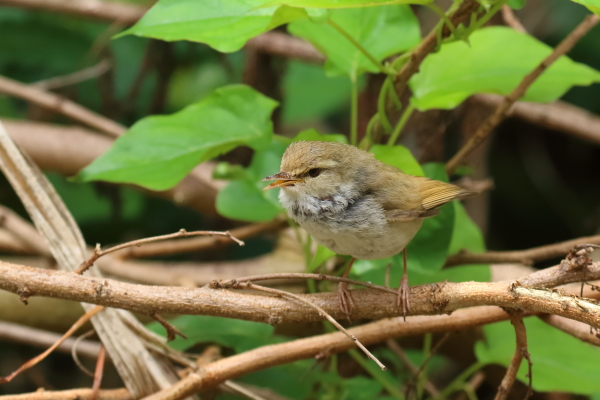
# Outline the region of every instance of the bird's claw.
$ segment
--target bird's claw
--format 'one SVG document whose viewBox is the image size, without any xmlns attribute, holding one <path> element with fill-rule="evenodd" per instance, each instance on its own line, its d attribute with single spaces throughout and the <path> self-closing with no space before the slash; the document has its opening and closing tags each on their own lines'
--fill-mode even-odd
<svg viewBox="0 0 600 400">
<path fill-rule="evenodd" d="M 406 320 L 406 316 L 410 309 L 410 299 L 409 301 L 410 294 L 410 290 L 408 282 L 408 277 L 404 274 L 401 280 L 400 285 L 398 290 L 397 303 L 397 307 L 402 309 L 404 320 Z"/>
<path fill-rule="evenodd" d="M 348 289 L 348 285 L 344 282 L 340 282 L 338 285 L 338 291 L 340 302 L 340 307 L 341 311 L 345 314 L 348 320 L 350 320 L 350 315 L 352 311 L 355 307 L 354 301 Z"/>
</svg>

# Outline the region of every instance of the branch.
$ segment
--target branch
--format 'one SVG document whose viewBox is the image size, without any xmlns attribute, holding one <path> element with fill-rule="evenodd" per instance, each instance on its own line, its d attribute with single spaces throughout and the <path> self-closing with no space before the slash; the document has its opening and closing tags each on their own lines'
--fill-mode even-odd
<svg viewBox="0 0 600 400">
<path fill-rule="evenodd" d="M 110 70 L 112 66 L 110 61 L 108 59 L 104 59 L 95 65 L 67 75 L 59 76 L 32 83 L 31 85 L 44 90 L 50 90 L 72 85 L 91 79 L 96 78 L 101 75 Z"/>
<path fill-rule="evenodd" d="M 69 272 L 45 270 L 0 262 L 0 289 L 24 295 L 50 297 L 120 308 L 148 315 L 159 313 L 220 316 L 273 324 L 288 322 L 322 321 L 323 317 L 312 308 L 273 297 L 239 293 L 228 290 L 219 290 L 207 288 L 160 287 L 131 284 L 107 279 L 77 275 Z M 466 307 L 489 305 L 522 309 L 529 312 L 554 314 L 577 320 L 600 328 L 600 306 L 584 300 L 545 290 L 535 289 L 600 278 L 600 263 L 593 263 L 588 268 L 572 269 L 558 266 L 539 271 L 518 280 L 492 283 L 471 282 L 434 284 L 412 287 L 410 292 L 411 300 L 411 315 L 424 315 L 445 314 Z M 394 302 L 396 295 L 378 290 L 367 289 L 352 291 L 357 306 L 351 317 L 356 320 L 363 319 L 375 319 L 398 316 L 400 312 Z M 324 310 L 335 319 L 345 318 L 339 307 L 339 296 L 335 293 L 319 293 L 301 296 Z"/>
<path fill-rule="evenodd" d="M 508 263 L 517 263 L 525 265 L 532 265 L 540 261 L 555 258 L 562 257 L 577 245 L 583 243 L 600 245 L 600 235 L 574 239 L 554 244 L 537 247 L 525 250 L 509 251 L 491 251 L 480 253 L 471 253 L 467 251 L 462 251 L 449 257 L 446 261 L 445 267 L 466 264 Z"/>
<path fill-rule="evenodd" d="M 528 33 L 524 27 L 514 14 L 513 10 L 508 5 L 504 4 L 501 10 L 502 16 L 506 24 L 515 30 L 522 33 Z"/>
<path fill-rule="evenodd" d="M 89 399 L 93 389 L 86 388 L 58 391 L 47 391 L 41 388 L 37 392 L 15 395 L 6 395 L 0 396 L 0 400 L 76 400 Z M 134 398 L 128 390 L 124 388 L 119 389 L 100 390 L 98 394 L 97 400 L 134 400 Z"/>
<path fill-rule="evenodd" d="M 394 88 L 399 98 L 406 88 L 411 77 L 418 72 L 421 64 L 427 55 L 434 51 L 438 44 L 438 33 L 435 28 L 427 36 L 417 47 L 411 54 L 409 59 L 397 74 L 394 84 Z M 459 7 L 449 18 L 453 26 L 457 26 L 465 21 L 470 17 L 472 13 L 477 11 L 479 7 L 479 3 L 474 0 L 464 0 Z M 447 38 L 451 33 L 450 28 L 445 24 L 442 30 L 441 38 Z M 394 106 L 390 102 L 386 107 L 388 111 Z"/>
<path fill-rule="evenodd" d="M 22 325 L 9 322 L 0 321 L 0 340 L 23 344 L 46 349 L 60 340 L 62 335 L 44 330 L 27 327 Z M 87 340 L 81 340 L 77 345 L 77 353 L 82 356 L 93 359 L 97 358 L 100 350 L 100 343 Z M 55 349 L 58 351 L 70 354 L 76 340 L 75 338 L 68 338 Z"/>
<path fill-rule="evenodd" d="M 521 313 L 517 311 L 509 311 L 511 322 L 515 329 L 516 341 L 516 348 L 506 373 L 498 389 L 495 400 L 505 400 L 511 389 L 524 356 L 528 361 L 530 366 L 529 369 L 529 387 L 526 399 L 528 398 L 531 392 L 531 363 L 527 349 L 527 341 L 526 330 Z"/>
<path fill-rule="evenodd" d="M 38 254 L 47 257 L 51 257 L 50 251 L 43 237 L 38 232 L 35 227 L 8 208 L 0 205 L 0 226 L 7 230 L 27 248 L 31 250 L 34 254 Z"/>
<path fill-rule="evenodd" d="M 556 60 L 571 50 L 574 45 L 592 28 L 600 21 L 600 17 L 595 14 L 591 14 L 584 19 L 552 52 L 531 72 L 525 76 L 518 86 L 508 95 L 504 99 L 496 108 L 491 116 L 486 119 L 468 141 L 446 165 L 446 170 L 449 175 L 453 173 L 456 169 L 472 152 L 484 139 L 486 139 L 495 127 L 508 116 L 510 109 L 517 100 L 523 96 L 534 81 Z"/>
<path fill-rule="evenodd" d="M 31 102 L 40 106 L 59 113 L 90 127 L 97 129 L 114 137 L 118 137 L 126 131 L 125 127 L 68 99 L 50 92 L 43 90 L 32 85 L 23 84 L 14 80 L 0 76 L 0 92 Z"/>
<path fill-rule="evenodd" d="M 270 31 L 250 39 L 245 46 L 262 52 L 293 59 L 297 59 L 309 63 L 323 64 L 327 58 L 310 43 L 302 39 L 277 31 Z"/>
<path fill-rule="evenodd" d="M 550 129 L 564 132 L 579 138 L 593 143 L 600 144 L 600 116 L 591 113 L 586 110 L 568 103 L 560 101 L 548 104 L 544 104 L 518 101 L 509 111 L 509 116 L 519 118 L 531 123 Z M 470 98 L 485 105 L 496 107 L 502 102 L 503 97 L 499 95 L 487 94 L 477 94 Z"/>
<path fill-rule="evenodd" d="M 600 346 L 600 337 L 597 331 L 595 332 L 587 325 L 580 322 L 553 315 L 542 315 L 538 317 L 546 323 L 562 331 L 583 341 L 596 346 Z"/>
</svg>

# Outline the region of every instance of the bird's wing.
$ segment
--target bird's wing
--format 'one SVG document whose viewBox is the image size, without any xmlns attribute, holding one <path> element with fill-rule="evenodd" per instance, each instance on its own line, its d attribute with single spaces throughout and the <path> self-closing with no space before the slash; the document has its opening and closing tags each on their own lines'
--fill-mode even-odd
<svg viewBox="0 0 600 400">
<path fill-rule="evenodd" d="M 420 195 L 422 198 L 422 206 L 427 210 L 432 210 L 453 200 L 468 197 L 477 193 L 471 192 L 452 184 L 426 178 L 420 178 L 420 181 L 418 185 Z"/>
<path fill-rule="evenodd" d="M 411 221 L 417 219 L 429 218 L 435 216 L 439 214 L 439 209 L 429 210 L 403 210 L 395 209 L 393 210 L 385 210 L 384 213 L 388 222 L 406 222 Z"/>
</svg>

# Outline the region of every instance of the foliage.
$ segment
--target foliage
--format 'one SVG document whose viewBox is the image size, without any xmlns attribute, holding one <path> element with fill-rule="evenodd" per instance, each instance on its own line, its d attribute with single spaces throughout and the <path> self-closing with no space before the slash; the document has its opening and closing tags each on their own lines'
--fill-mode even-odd
<svg viewBox="0 0 600 400">
<path fill-rule="evenodd" d="M 319 121 L 346 118 L 350 114 L 349 126 L 356 128 L 358 117 L 355 108 L 360 78 L 369 73 L 394 76 L 421 40 L 419 22 L 408 4 L 428 4 L 430 0 L 159 0 L 137 24 L 117 35 L 108 47 L 120 65 L 114 73 L 116 99 L 126 103 L 150 38 L 177 42 L 173 48 L 186 63 L 172 78 L 166 107 L 172 114 L 148 115 L 150 87 L 141 87 L 141 105 L 125 114 L 134 124 L 111 148 L 75 176 L 81 190 L 75 195 L 72 184 L 52 175 L 53 182 L 80 222 L 94 223 L 110 215 L 109 201 L 98 201 L 92 192 L 96 181 L 131 183 L 158 191 L 173 188 L 202 161 L 217 160 L 214 178 L 228 181 L 218 194 L 215 207 L 222 217 L 240 221 L 269 221 L 284 214 L 275 190 L 263 191 L 263 177 L 276 173 L 287 145 L 298 140 L 328 140 L 349 143 L 346 135 L 329 133 Z M 509 93 L 552 49 L 532 36 L 504 27 L 481 27 L 476 24 L 493 13 L 503 1 L 482 1 L 480 13 L 467 26 L 453 27 L 456 34 L 438 44 L 438 50 L 428 56 L 409 83 L 412 93 L 410 104 L 418 110 L 453 109 L 475 93 Z M 72 24 L 13 11 L 0 15 L 0 48 L 0 69 L 7 70 L 19 65 L 17 77 L 32 81 L 69 73 L 72 65 L 90 64 L 87 51 L 105 27 L 94 23 Z M 397 387 L 410 378 L 396 354 L 377 348 L 378 355 L 393 367 L 383 375 L 367 370 L 346 380 L 337 375 L 335 355 L 329 366 L 304 361 L 243 377 L 244 382 L 269 387 L 292 399 L 316 398 L 353 400 L 398 397 L 390 387 Z M 462 251 L 485 252 L 483 235 L 459 202 L 442 206 L 439 217 L 427 219 L 407 250 L 411 285 L 445 281 L 490 281 L 489 265 L 472 265 L 443 268 L 448 256 Z M 243 54 L 238 52 L 251 38 L 284 25 L 295 36 L 308 40 L 328 58 L 324 66 L 307 65 L 296 61 L 289 62 L 283 84 L 282 119 L 289 127 L 308 121 L 316 127 L 285 135 L 274 132 L 272 115 L 280 103 L 239 82 Z M 536 320 L 526 321 L 534 372 L 534 389 L 542 391 L 556 390 L 584 394 L 600 392 L 592 356 L 597 350 Z M 175 319 L 173 323 L 189 337 L 173 341 L 173 347 L 182 351 L 217 343 L 233 354 L 290 339 L 266 325 L 213 317 L 187 316 Z M 553 102 L 574 86 L 587 86 L 600 81 L 600 72 L 565 56 L 550 67 L 527 92 L 525 101 Z M 404 125 L 392 126 L 380 111 L 371 122 L 380 122 L 388 133 L 397 132 L 389 144 L 373 144 L 369 149 L 376 158 L 407 173 L 448 181 L 442 163 L 420 164 L 407 147 L 394 143 Z M 474 347 L 480 366 L 494 363 L 507 366 L 514 349 L 514 335 L 508 322 L 484 327 L 485 338 Z M 386 268 L 391 265 L 390 279 L 393 285 L 400 280 L 403 258 L 401 254 L 386 259 L 356 262 L 351 277 L 384 285 Z M 320 245 L 312 253 L 310 240 L 303 242 L 307 272 L 318 271 L 335 254 Z M 125 221 L 141 216 L 145 204 L 138 194 L 124 188 L 119 194 Z M 84 104 L 98 109 L 103 102 L 88 82 L 81 85 L 78 94 Z M 252 148 L 252 158 L 245 164 L 224 161 L 218 157 L 240 147 Z M 13 117 L 23 116 L 24 111 L 0 98 L 0 113 Z M 600 14 L 600 0 L 575 0 L 593 12 Z M 381 101 L 395 101 L 388 79 L 380 94 Z M 426 350 L 409 354 L 416 364 L 424 362 Z M 507 3 L 514 9 L 524 6 L 524 0 L 512 0 Z M 439 356 L 432 361 L 443 367 L 451 362 Z M 526 383 L 524 365 L 517 376 Z M 211 48 L 196 46 L 182 41 L 204 43 Z M 408 118 L 413 108 L 398 110 Z M 38 43 L 34 49 L 22 45 L 27 42 Z M 153 330 L 162 332 L 161 325 L 151 324 Z M 353 145 L 358 145 L 355 135 L 349 135 Z"/>
</svg>

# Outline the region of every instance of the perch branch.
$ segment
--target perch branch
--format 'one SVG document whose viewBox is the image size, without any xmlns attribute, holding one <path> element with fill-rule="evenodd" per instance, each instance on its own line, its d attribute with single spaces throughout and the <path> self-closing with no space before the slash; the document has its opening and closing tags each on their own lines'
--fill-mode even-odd
<svg viewBox="0 0 600 400">
<path fill-rule="evenodd" d="M 495 127 L 508 116 L 510 109 L 516 101 L 524 95 L 533 82 L 556 60 L 571 50 L 574 45 L 592 28 L 600 21 L 600 17 L 595 14 L 590 14 L 563 40 L 556 47 L 533 71 L 526 75 L 516 88 L 508 95 L 504 99 L 496 108 L 492 114 L 481 125 L 462 148 L 450 160 L 445 167 L 449 175 L 453 173 L 456 169 L 472 152 L 484 139 L 486 139 Z"/>
</svg>

